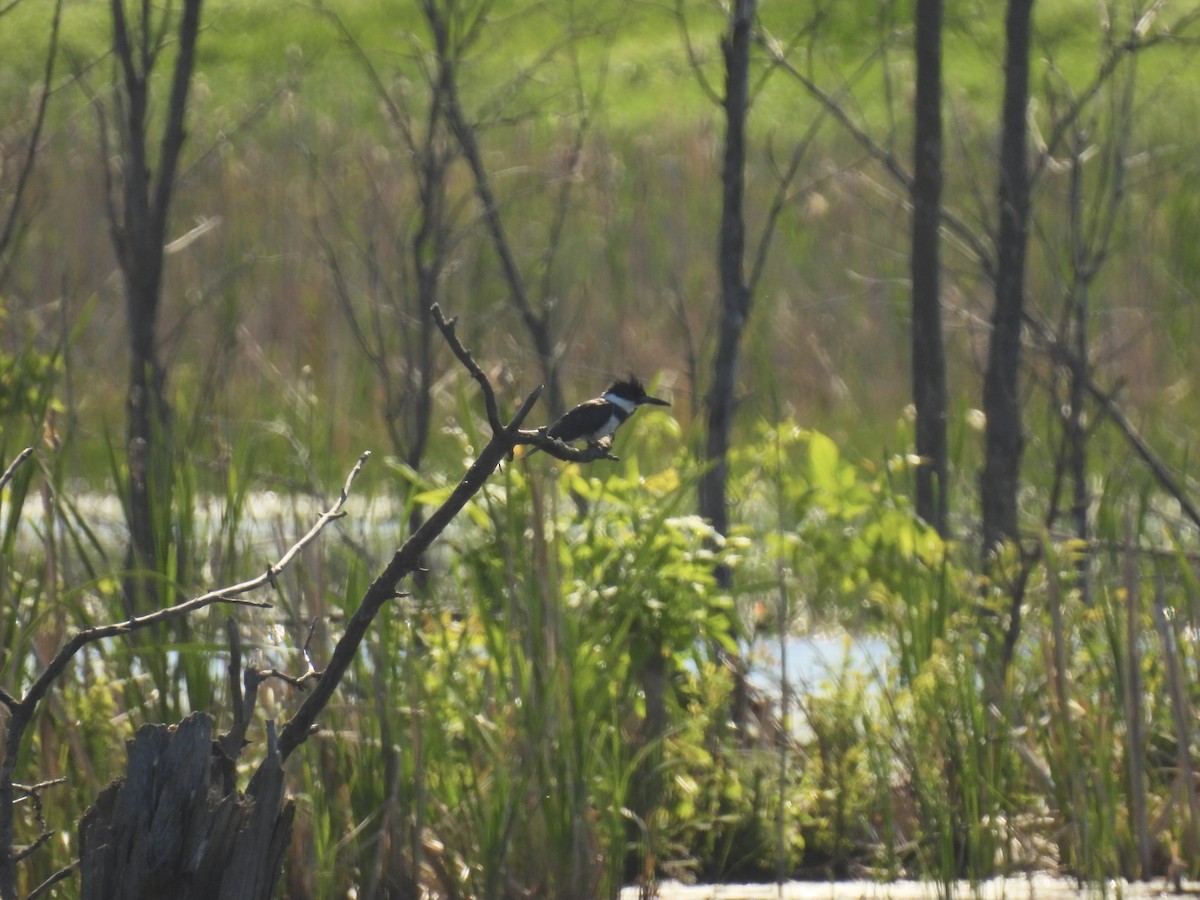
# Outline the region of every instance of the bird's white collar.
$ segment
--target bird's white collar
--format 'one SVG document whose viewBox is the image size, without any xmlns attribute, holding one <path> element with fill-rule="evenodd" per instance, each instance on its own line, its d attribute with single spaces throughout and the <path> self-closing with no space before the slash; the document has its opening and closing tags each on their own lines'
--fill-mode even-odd
<svg viewBox="0 0 1200 900">
<path fill-rule="evenodd" d="M 631 413 L 636 407 L 636 403 L 626 398 L 621 397 L 611 392 L 607 392 L 603 395 L 603 399 L 621 409 L 626 413 Z"/>
</svg>

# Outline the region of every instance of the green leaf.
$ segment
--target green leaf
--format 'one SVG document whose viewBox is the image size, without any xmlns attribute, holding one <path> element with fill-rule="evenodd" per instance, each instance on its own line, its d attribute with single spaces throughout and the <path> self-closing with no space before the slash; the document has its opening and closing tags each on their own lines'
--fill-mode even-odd
<svg viewBox="0 0 1200 900">
<path fill-rule="evenodd" d="M 815 432 L 810 435 L 809 450 L 809 464 L 810 478 L 814 486 L 831 493 L 839 493 L 838 471 L 840 464 L 840 454 L 836 443 L 826 435 Z"/>
</svg>

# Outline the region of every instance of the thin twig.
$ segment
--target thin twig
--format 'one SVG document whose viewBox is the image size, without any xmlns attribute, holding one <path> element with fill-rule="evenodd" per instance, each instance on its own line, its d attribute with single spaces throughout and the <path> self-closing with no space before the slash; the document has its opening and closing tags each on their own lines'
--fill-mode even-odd
<svg viewBox="0 0 1200 900">
<path fill-rule="evenodd" d="M 72 875 L 81 865 L 81 861 L 76 859 L 64 868 L 53 874 L 35 888 L 27 895 L 26 900 L 34 900 L 42 895 L 52 887 L 61 881 Z"/>
<path fill-rule="evenodd" d="M 19 167 L 15 185 L 12 189 L 9 210 L 0 231 L 0 251 L 4 250 L 11 241 L 19 215 L 23 195 L 28 186 L 37 156 L 42 131 L 45 123 L 51 94 L 54 69 L 59 47 L 59 37 L 63 0 L 56 0 L 52 21 L 41 92 L 25 156 Z"/>
<path fill-rule="evenodd" d="M 1196 526 L 1200 528 L 1200 509 L 1191 500 L 1184 484 L 1177 480 L 1167 465 L 1157 454 L 1140 433 L 1113 396 L 1095 381 L 1091 374 L 1085 374 L 1087 392 L 1119 429 L 1129 444 L 1150 470 L 1163 489 L 1179 503 L 1182 511 Z M 1046 324 L 1027 311 L 1022 314 L 1024 323 L 1041 343 L 1042 347 L 1055 362 L 1071 366 L 1074 362 L 1074 354 Z"/>
<path fill-rule="evenodd" d="M 29 857 L 54 836 L 55 832 L 47 827 L 41 793 L 43 789 L 65 783 L 68 779 L 62 777 L 28 785 L 13 782 L 13 791 L 24 794 L 24 799 L 28 799 L 33 805 L 33 814 L 41 831 L 36 839 L 19 851 L 13 850 L 10 857 L 13 863 L 19 862 Z M 20 799 L 14 799 L 14 805 Z"/>
<path fill-rule="evenodd" d="M 35 840 L 20 850 L 13 850 L 11 854 L 11 859 L 13 863 L 20 862 L 29 857 L 54 836 L 55 831 L 43 831 Z"/>
<path fill-rule="evenodd" d="M 245 675 L 247 684 L 256 689 L 259 684 L 269 678 L 276 678 L 300 690 L 307 690 L 307 682 L 317 679 L 322 673 L 314 664 L 310 646 L 317 626 L 321 618 L 313 618 L 310 624 L 307 636 L 301 651 L 306 663 L 306 671 L 301 675 L 295 676 L 274 668 L 262 669 L 247 668 Z"/>
<path fill-rule="evenodd" d="M 282 681 L 302 691 L 308 690 L 308 682 L 315 680 L 320 677 L 321 672 L 310 666 L 309 670 L 299 676 L 295 676 L 275 668 L 261 669 L 248 669 L 246 673 L 248 679 L 252 677 L 258 683 L 274 678 Z"/>
<path fill-rule="evenodd" d="M 488 379 L 476 362 L 470 352 L 463 346 L 456 333 L 457 317 L 445 318 L 439 305 L 435 303 L 430 307 L 434 320 L 455 355 L 473 378 L 480 386 L 483 396 L 488 422 L 494 433 L 504 431 L 505 428 L 501 421 L 494 391 Z M 543 389 L 539 387 L 534 393 L 539 393 Z"/>
<path fill-rule="evenodd" d="M 67 779 L 65 776 L 44 781 L 29 785 L 14 782 L 14 789 L 28 795 L 33 795 L 46 788 L 66 783 Z"/>
<path fill-rule="evenodd" d="M 27 447 L 21 451 L 0 477 L 0 489 L 6 486 L 22 463 L 33 453 L 33 447 Z"/>
</svg>

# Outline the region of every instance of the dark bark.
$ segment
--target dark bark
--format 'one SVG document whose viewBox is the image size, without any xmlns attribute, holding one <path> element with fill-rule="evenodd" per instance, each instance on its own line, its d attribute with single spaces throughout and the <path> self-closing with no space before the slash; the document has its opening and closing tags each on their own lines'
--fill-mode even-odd
<svg viewBox="0 0 1200 900">
<path fill-rule="evenodd" d="M 161 529 L 155 524 L 170 493 L 170 411 L 166 396 L 166 370 L 158 354 L 157 337 L 167 227 L 181 150 L 185 140 L 184 122 L 200 24 L 201 0 L 184 0 L 175 41 L 176 58 L 157 158 L 151 160 L 150 84 L 162 43 L 155 44 L 153 35 L 162 36 L 145 5 L 131 25 L 122 0 L 111 0 L 114 58 L 119 70 L 117 97 L 119 120 L 120 189 L 110 199 L 110 228 L 125 289 L 130 365 L 127 399 L 128 514 L 130 533 L 129 565 L 144 572 L 161 569 L 165 547 L 158 546 Z M 140 577 L 130 582 L 136 594 L 153 594 L 153 580 Z M 126 600 L 135 606 L 141 602 L 133 595 Z"/>
<path fill-rule="evenodd" d="M 750 312 L 752 295 L 745 276 L 745 236 L 744 205 L 746 150 L 746 123 L 749 107 L 750 52 L 756 0 L 738 0 L 731 11 L 728 27 L 721 44 L 725 65 L 725 90 L 722 103 L 726 122 L 722 167 L 722 208 L 718 241 L 718 260 L 721 310 L 713 366 L 713 380 L 706 398 L 705 470 L 699 482 L 699 511 L 720 535 L 728 535 L 727 459 L 736 404 L 736 388 L 742 337 Z M 745 717 L 744 671 L 740 660 L 729 659 L 736 680 L 731 721 L 738 725 Z M 724 589 L 731 587 L 731 573 L 726 566 L 717 567 L 717 584 Z"/>
<path fill-rule="evenodd" d="M 243 795 L 236 790 L 234 763 L 215 747 L 211 717 L 196 712 L 175 727 L 144 725 L 129 744 L 126 777 L 105 789 L 80 822 L 81 900 L 194 900 L 269 900 L 278 880 L 291 833 L 294 803 L 284 799 L 282 766 L 278 751 L 272 746 Z"/>
<path fill-rule="evenodd" d="M 916 88 L 915 104 L 914 171 L 911 189 L 912 211 L 911 283 L 912 295 L 912 371 L 917 455 L 921 459 L 916 471 L 916 507 L 918 515 L 946 537 L 948 504 L 948 455 L 946 435 L 946 373 L 940 297 L 940 230 L 942 178 L 942 107 L 941 43 L 943 0 L 917 0 L 915 36 Z"/>
<path fill-rule="evenodd" d="M 992 327 L 984 385 L 985 439 L 985 461 L 980 484 L 984 555 L 988 556 L 1007 540 L 1018 539 L 1018 508 L 1019 472 L 1024 442 L 1019 391 L 1019 373 L 1029 206 L 1029 182 L 1026 115 L 1029 93 L 1029 57 L 1033 0 L 1009 0 L 1006 19 L 1005 86 L 1003 104 L 998 197 L 999 215 L 995 300 L 991 321 Z"/>
</svg>

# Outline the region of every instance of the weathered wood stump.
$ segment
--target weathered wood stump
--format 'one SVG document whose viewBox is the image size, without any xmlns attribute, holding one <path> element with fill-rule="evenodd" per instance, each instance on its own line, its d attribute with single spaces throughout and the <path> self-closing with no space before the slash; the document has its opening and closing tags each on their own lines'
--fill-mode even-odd
<svg viewBox="0 0 1200 900">
<path fill-rule="evenodd" d="M 269 900 L 276 886 L 291 833 L 295 805 L 284 798 L 283 772 L 272 734 L 267 753 L 243 795 L 237 791 L 232 762 L 214 746 L 212 717 L 195 712 L 176 726 L 144 725 L 128 745 L 127 776 L 105 788 L 80 821 L 81 899 L 90 900 Z"/>
</svg>

